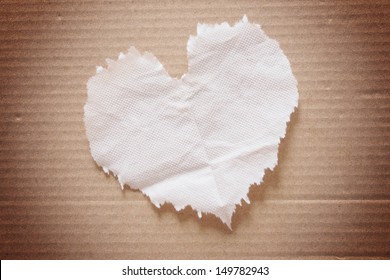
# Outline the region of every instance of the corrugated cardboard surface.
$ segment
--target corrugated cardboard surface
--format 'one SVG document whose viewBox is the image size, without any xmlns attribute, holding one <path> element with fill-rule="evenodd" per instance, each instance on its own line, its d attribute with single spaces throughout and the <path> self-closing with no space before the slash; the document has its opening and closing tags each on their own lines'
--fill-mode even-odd
<svg viewBox="0 0 390 280">
<path fill-rule="evenodd" d="M 343 1 L 312 1 L 308 0 L 276 1 L 168 1 L 92 1 L 27 1 L 0 0 L 0 255 L 1 259 L 82 258 L 128 258 L 132 259 L 189 258 L 224 259 L 281 258 L 285 259 L 390 258 L 390 1 L 347 0 Z M 233 233 L 224 227 L 215 217 L 206 217 L 199 221 L 190 209 L 177 214 L 170 205 L 158 210 L 140 193 L 127 189 L 122 192 L 116 179 L 103 173 L 91 159 L 83 122 L 83 106 L 86 100 L 86 82 L 95 72 L 95 65 L 105 65 L 105 58 L 114 58 L 133 44 L 140 50 L 154 52 L 172 76 L 179 76 L 186 71 L 186 43 L 190 34 L 195 34 L 197 22 L 215 23 L 225 21 L 233 23 L 241 18 L 246 13 L 250 20 L 261 24 L 269 36 L 278 40 L 289 59 L 299 84 L 300 100 L 299 110 L 293 115 L 286 138 L 280 146 L 279 165 L 274 172 L 267 172 L 263 185 L 251 189 L 250 196 L 252 203 L 239 208 L 233 219 Z"/>
</svg>

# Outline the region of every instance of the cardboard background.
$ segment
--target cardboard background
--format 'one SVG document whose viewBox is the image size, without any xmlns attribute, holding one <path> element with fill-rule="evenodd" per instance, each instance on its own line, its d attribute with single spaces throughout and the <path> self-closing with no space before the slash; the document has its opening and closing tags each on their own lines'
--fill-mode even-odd
<svg viewBox="0 0 390 280">
<path fill-rule="evenodd" d="M 0 259 L 81 258 L 145 259 L 176 258 L 246 259 L 259 258 L 315 259 L 354 258 L 390 258 L 390 247 L 390 1 L 347 0 L 343 1 L 312 1 L 306 0 L 278 1 L 168 1 L 91 1 L 18 1 L 0 0 Z M 244 15 L 261 25 L 269 36 L 278 40 L 289 59 L 299 84 L 300 106 L 288 128 L 287 138 L 281 143 L 278 166 L 274 172 L 267 172 L 262 187 L 252 187 L 250 194 L 251 204 L 239 208 L 233 219 L 233 232 L 228 231 L 215 217 L 204 217 L 200 222 L 190 209 L 177 214 L 170 205 L 158 211 L 142 194 L 126 189 L 123 193 L 116 180 L 98 169 L 89 153 L 83 122 L 83 108 L 86 98 L 86 80 L 95 73 L 95 65 L 105 65 L 105 58 L 113 58 L 133 45 L 142 51 L 149 51 L 156 55 L 172 76 L 179 76 L 186 71 L 186 43 L 190 34 L 195 34 L 197 22 L 215 23 L 225 21 L 233 24 Z"/>
</svg>

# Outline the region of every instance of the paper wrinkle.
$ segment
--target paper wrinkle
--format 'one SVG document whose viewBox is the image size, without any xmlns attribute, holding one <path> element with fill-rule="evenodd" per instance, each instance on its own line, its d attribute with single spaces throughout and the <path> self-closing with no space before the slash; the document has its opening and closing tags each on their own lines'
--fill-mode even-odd
<svg viewBox="0 0 390 280">
<path fill-rule="evenodd" d="M 266 168 L 273 170 L 277 163 L 278 145 L 285 135 L 287 122 L 298 103 L 297 82 L 291 71 L 290 63 L 277 42 L 269 38 L 257 24 L 251 24 L 245 16 L 232 27 L 226 22 L 214 25 L 198 24 L 196 36 L 190 36 L 187 46 L 188 58 L 188 72 L 179 79 L 171 78 L 158 59 L 149 53 L 141 54 L 132 46 L 126 54 L 120 53 L 116 61 L 107 59 L 108 68 L 98 66 L 95 75 L 88 82 L 88 99 L 84 108 L 85 114 L 84 119 L 92 156 L 98 165 L 107 173 L 112 172 L 118 179 L 122 187 L 127 184 L 132 188 L 142 190 L 158 208 L 165 203 L 171 203 L 178 211 L 190 205 L 202 218 L 202 212 L 216 215 L 229 227 L 237 204 L 241 205 L 242 201 L 249 203 L 248 193 L 251 183 L 261 183 Z"/>
</svg>

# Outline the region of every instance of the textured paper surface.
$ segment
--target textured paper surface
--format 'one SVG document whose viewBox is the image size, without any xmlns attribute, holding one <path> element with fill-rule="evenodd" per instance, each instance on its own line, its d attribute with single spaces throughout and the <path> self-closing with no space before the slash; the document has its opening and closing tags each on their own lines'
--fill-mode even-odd
<svg viewBox="0 0 390 280">
<path fill-rule="evenodd" d="M 390 231 L 389 129 L 390 87 L 390 6 L 388 0 L 309 1 L 305 0 L 242 0 L 196 1 L 184 0 L 84 1 L 66 0 L 45 2 L 38 0 L 2 0 L 1 4 L 0 61 L 1 66 L 0 113 L 0 253 L 1 259 L 279 259 L 389 259 Z M 232 219 L 233 233 L 213 215 L 204 215 L 198 222 L 195 211 L 188 207 L 178 213 L 170 203 L 158 209 L 140 192 L 126 188 L 122 191 L 115 177 L 106 175 L 96 164 L 91 155 L 83 121 L 87 81 L 95 72 L 94 66 L 104 64 L 107 57 L 115 58 L 133 45 L 140 51 L 153 52 L 171 76 L 180 76 L 188 70 L 186 44 L 190 34 L 196 34 L 197 22 L 218 23 L 226 21 L 232 25 L 246 13 L 250 21 L 260 23 L 267 35 L 277 40 L 290 62 L 299 87 L 299 108 L 292 114 L 286 136 L 279 146 L 278 164 L 271 173 L 266 171 L 262 187 L 251 187 L 248 195 L 252 204 L 238 207 Z"/>
<path fill-rule="evenodd" d="M 191 36 L 188 42 L 188 72 L 179 79 L 171 78 L 158 60 L 150 53 L 140 54 L 134 47 L 126 54 L 120 54 L 117 61 L 108 60 L 108 69 L 98 67 L 98 73 L 88 81 L 88 98 L 85 108 L 85 123 L 92 155 L 99 166 L 117 176 L 122 187 L 126 184 L 145 193 L 157 207 L 165 203 L 172 203 L 177 211 L 190 205 L 200 216 L 204 213 L 213 213 L 230 227 L 232 215 L 237 205 L 244 200 L 249 203 L 247 195 L 251 184 L 260 183 L 267 168 L 272 170 L 277 163 L 278 145 L 286 130 L 286 125 L 298 101 L 297 83 L 291 71 L 289 62 L 276 41 L 269 38 L 261 29 L 259 25 L 250 23 L 245 17 L 233 26 L 226 23 L 212 25 L 198 24 L 196 37 Z"/>
</svg>

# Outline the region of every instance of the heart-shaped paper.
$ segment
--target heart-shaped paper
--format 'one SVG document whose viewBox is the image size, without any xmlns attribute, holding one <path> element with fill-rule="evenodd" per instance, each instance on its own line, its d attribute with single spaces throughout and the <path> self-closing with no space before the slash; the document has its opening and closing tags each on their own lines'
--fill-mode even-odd
<svg viewBox="0 0 390 280">
<path fill-rule="evenodd" d="M 108 69 L 98 68 L 97 74 L 88 81 L 88 98 L 85 108 L 85 125 L 92 155 L 99 166 L 117 176 L 121 185 L 127 184 L 132 188 L 141 190 L 158 207 L 165 203 L 172 203 L 177 210 L 190 206 L 199 213 L 213 213 L 229 226 L 236 207 L 243 199 L 249 203 L 247 195 L 251 184 L 261 182 L 266 168 L 273 169 L 277 163 L 278 144 L 285 135 L 287 122 L 298 102 L 297 82 L 292 73 L 289 62 L 276 41 L 268 38 L 259 25 L 249 23 L 246 16 L 232 27 L 226 23 L 215 25 L 198 24 L 196 37 L 191 36 L 188 42 L 188 73 L 177 79 L 170 77 L 158 60 L 150 53 L 140 54 L 134 47 L 126 54 L 121 54 L 117 61 L 108 61 Z"/>
</svg>

